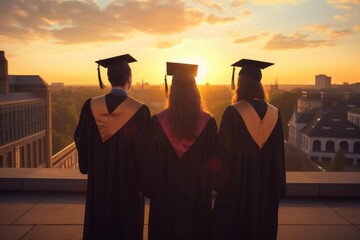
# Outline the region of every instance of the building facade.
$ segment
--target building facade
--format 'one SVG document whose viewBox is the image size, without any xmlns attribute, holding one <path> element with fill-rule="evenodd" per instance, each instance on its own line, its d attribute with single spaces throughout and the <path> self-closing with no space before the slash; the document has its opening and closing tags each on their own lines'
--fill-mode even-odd
<svg viewBox="0 0 360 240">
<path fill-rule="evenodd" d="M 320 74 L 315 76 L 315 87 L 319 89 L 324 89 L 331 88 L 331 77 L 328 76 L 324 74 Z"/>
<path fill-rule="evenodd" d="M 360 113 L 359 109 L 360 105 L 360 94 L 351 93 L 333 92 L 325 94 L 322 92 L 313 92 L 310 95 L 312 100 L 321 102 L 321 107 L 309 109 L 299 109 L 303 111 L 294 110 L 289 123 L 289 144 L 297 149 L 302 156 L 319 162 L 332 160 L 339 149 L 343 150 L 348 163 L 355 165 L 360 164 Z M 298 107 L 300 101 L 307 97 L 303 94 L 302 98 L 298 99 Z"/>
<path fill-rule="evenodd" d="M 52 154 L 51 125 L 51 93 L 50 88 L 46 82 L 39 76 L 35 75 L 8 75 L 8 67 L 4 52 L 0 51 L 0 141 L 0 167 L 18 168 L 23 167 L 52 167 L 51 158 Z"/>
<path fill-rule="evenodd" d="M 354 108 L 352 109 L 347 112 L 347 116 L 348 120 L 349 121 L 356 125 L 360 127 L 360 108 Z"/>
</svg>

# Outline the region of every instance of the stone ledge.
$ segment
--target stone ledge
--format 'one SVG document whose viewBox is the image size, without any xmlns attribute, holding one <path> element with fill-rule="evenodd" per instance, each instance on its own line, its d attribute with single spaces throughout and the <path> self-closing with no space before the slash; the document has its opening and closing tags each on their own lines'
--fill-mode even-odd
<svg viewBox="0 0 360 240">
<path fill-rule="evenodd" d="M 86 188 L 87 176 L 82 174 L 76 169 L 69 169 L 65 170 L 61 169 L 39 168 L 0 168 L 0 190 L 21 191 L 54 191 L 77 192 L 85 192 Z"/>
<path fill-rule="evenodd" d="M 85 192 L 87 176 L 82 174 L 77 169 L 55 169 L 43 168 L 39 169 L 33 168 L 21 168 L 17 169 L 11 168 L 0 168 L 0 191 L 53 191 L 76 192 Z M 287 196 L 292 197 L 360 197 L 360 172 L 287 172 Z"/>
</svg>

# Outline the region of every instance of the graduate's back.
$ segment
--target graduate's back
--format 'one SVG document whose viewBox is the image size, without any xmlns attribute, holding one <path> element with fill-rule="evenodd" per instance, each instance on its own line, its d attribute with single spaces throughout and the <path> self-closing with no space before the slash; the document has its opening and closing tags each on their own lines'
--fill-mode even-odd
<svg viewBox="0 0 360 240">
<path fill-rule="evenodd" d="M 206 163 L 215 142 L 217 127 L 214 118 L 203 110 L 201 103 L 201 98 L 195 82 L 194 76 L 182 72 L 174 75 L 169 98 L 169 107 L 152 117 L 146 153 L 141 172 L 141 189 L 151 200 L 149 222 L 149 239 L 208 239 L 210 231 L 211 197 L 210 189 L 207 184 L 206 171 Z"/>
<path fill-rule="evenodd" d="M 240 73 L 237 88 L 233 99 L 234 103 L 225 110 L 221 123 L 214 155 L 209 166 L 220 166 L 215 169 L 210 168 L 211 184 L 213 188 L 217 189 L 217 197 L 215 201 L 212 218 L 212 239 L 276 239 L 277 231 L 278 208 L 280 196 L 284 193 L 285 179 L 284 154 L 284 146 L 280 113 L 276 108 L 265 101 L 265 94 L 261 84 L 261 71 L 251 67 Z"/>
</svg>

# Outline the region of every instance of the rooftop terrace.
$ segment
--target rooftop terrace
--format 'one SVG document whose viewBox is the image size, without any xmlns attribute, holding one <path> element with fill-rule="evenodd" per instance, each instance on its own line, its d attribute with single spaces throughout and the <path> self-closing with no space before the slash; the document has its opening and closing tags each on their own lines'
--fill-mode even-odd
<svg viewBox="0 0 360 240">
<path fill-rule="evenodd" d="M 0 239 L 82 239 L 82 232 L 85 202 L 86 176 L 82 175 L 76 170 L 38 169 L 0 169 Z M 303 239 L 329 240 L 342 239 L 351 240 L 360 239 L 360 173 L 329 173 L 287 172 L 288 181 L 287 186 L 289 197 L 281 201 L 279 213 L 279 230 L 278 239 L 294 240 Z M 149 201 L 146 201 L 144 232 L 145 240 L 147 234 Z"/>
</svg>

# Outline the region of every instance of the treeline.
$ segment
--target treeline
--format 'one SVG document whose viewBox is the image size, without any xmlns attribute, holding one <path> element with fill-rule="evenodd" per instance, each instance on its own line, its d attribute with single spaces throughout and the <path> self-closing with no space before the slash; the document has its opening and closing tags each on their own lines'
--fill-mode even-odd
<svg viewBox="0 0 360 240">
<path fill-rule="evenodd" d="M 75 130 L 80 114 L 81 109 L 84 102 L 88 99 L 94 96 L 100 95 L 105 93 L 105 92 L 95 87 L 71 87 L 73 88 L 53 89 L 52 90 L 52 139 L 53 155 L 68 145 L 73 142 L 73 134 Z"/>
<path fill-rule="evenodd" d="M 273 105 L 278 108 L 281 114 L 283 129 L 284 139 L 288 140 L 289 129 L 288 124 L 294 109 L 296 108 L 298 96 L 299 98 L 302 90 L 296 89 L 296 90 L 290 91 L 285 91 L 270 93 L 269 96 L 269 102 Z"/>
</svg>

